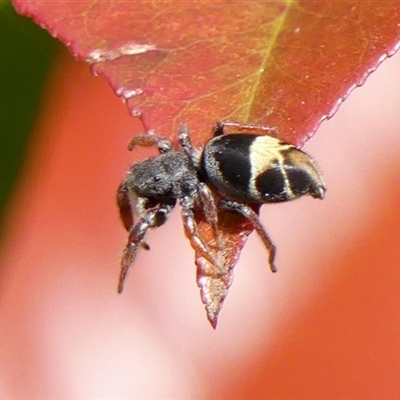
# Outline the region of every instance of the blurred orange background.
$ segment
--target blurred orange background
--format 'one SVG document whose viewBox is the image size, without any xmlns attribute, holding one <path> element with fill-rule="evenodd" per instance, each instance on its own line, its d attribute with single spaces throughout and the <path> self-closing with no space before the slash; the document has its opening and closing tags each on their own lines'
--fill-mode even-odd
<svg viewBox="0 0 400 400">
<path fill-rule="evenodd" d="M 125 149 L 129 139 L 142 130 L 102 78 L 93 78 L 87 65 L 76 62 L 63 53 L 54 69 L 22 178 L 13 195 L 13 206 L 8 218 L 1 263 L 0 320 L 0 397 L 10 399 L 25 397 L 86 397 L 264 399 L 334 399 L 343 398 L 366 399 L 400 398 L 400 186 L 400 54 L 385 61 L 363 87 L 354 91 L 332 120 L 324 123 L 306 148 L 322 169 L 328 188 L 326 199 L 322 201 L 305 198 L 292 203 L 263 206 L 262 220 L 278 248 L 278 274 L 270 273 L 264 248 L 255 235 L 250 237 L 235 271 L 235 280 L 222 310 L 216 332 L 208 323 L 195 281 L 194 254 L 183 232 L 178 209 L 167 224 L 149 234 L 150 253 L 142 251 L 130 273 L 122 296 L 116 293 L 120 256 L 127 236 L 120 223 L 115 202 L 115 191 L 129 166 L 138 157 Z"/>
</svg>

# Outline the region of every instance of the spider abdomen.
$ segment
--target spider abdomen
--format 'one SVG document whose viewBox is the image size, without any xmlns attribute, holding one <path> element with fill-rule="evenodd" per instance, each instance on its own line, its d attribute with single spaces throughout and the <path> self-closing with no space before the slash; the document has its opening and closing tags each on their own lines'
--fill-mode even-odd
<svg viewBox="0 0 400 400">
<path fill-rule="evenodd" d="M 236 201 L 251 203 L 258 203 L 279 202 L 291 200 L 305 194 L 322 199 L 325 191 L 325 185 L 317 168 L 311 159 L 307 154 L 293 146 L 270 136 L 264 136 L 248 134 L 231 134 L 218 136 L 208 141 L 204 147 L 201 159 L 201 168 L 204 178 L 223 195 Z"/>
</svg>

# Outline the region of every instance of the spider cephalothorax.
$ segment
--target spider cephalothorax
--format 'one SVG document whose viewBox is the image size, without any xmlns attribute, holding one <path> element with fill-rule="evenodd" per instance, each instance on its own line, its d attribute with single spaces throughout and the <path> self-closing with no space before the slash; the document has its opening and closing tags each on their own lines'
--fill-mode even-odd
<svg viewBox="0 0 400 400">
<path fill-rule="evenodd" d="M 270 253 L 269 261 L 272 271 L 276 270 L 274 264 L 275 248 L 253 209 L 249 205 L 292 200 L 307 193 L 316 198 L 324 198 L 325 185 L 317 168 L 309 156 L 294 146 L 267 135 L 240 133 L 225 134 L 224 130 L 226 126 L 258 132 L 272 131 L 272 128 L 238 124 L 230 122 L 218 122 L 214 128 L 214 136 L 200 149 L 196 150 L 192 147 L 187 126 L 181 125 L 178 138 L 182 151 L 175 151 L 168 140 L 152 134 L 137 136 L 130 143 L 128 148 L 132 150 L 137 146 L 157 146 L 160 154 L 133 165 L 118 190 L 118 204 L 122 221 L 129 234 L 128 242 L 123 253 L 118 291 L 122 292 L 127 272 L 141 247 L 150 249 L 144 240 L 148 229 L 158 227 L 165 223 L 173 207 L 179 202 L 182 209 L 181 214 L 186 233 L 192 244 L 200 254 L 219 269 L 223 275 L 224 271 L 213 258 L 212 253 L 199 234 L 194 216 L 194 211 L 201 208 L 207 221 L 211 226 L 218 242 L 218 210 L 237 212 L 248 219 L 261 238 Z M 213 190 L 219 193 L 218 199 L 213 195 Z M 139 217 L 138 223 L 134 223 L 134 215 Z"/>
</svg>

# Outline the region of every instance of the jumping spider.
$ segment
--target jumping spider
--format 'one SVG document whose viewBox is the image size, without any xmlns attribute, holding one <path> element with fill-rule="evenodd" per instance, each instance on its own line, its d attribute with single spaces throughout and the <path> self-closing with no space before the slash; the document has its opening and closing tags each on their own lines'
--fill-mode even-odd
<svg viewBox="0 0 400 400">
<path fill-rule="evenodd" d="M 313 197 L 323 199 L 325 191 L 325 186 L 320 173 L 311 158 L 305 153 L 292 145 L 270 136 L 260 134 L 273 132 L 275 128 L 251 125 L 243 125 L 231 122 L 218 122 L 213 129 L 213 137 L 200 150 L 192 147 L 187 126 L 183 124 L 179 127 L 178 141 L 183 151 L 175 151 L 168 140 L 152 134 L 138 136 L 132 139 L 127 149 L 132 150 L 138 146 L 149 146 L 156 145 L 160 154 L 133 165 L 118 189 L 118 204 L 123 225 L 129 233 L 128 242 L 123 253 L 118 288 L 118 293 L 122 292 L 125 279 L 129 268 L 133 263 L 140 248 L 150 249 L 145 240 L 148 229 L 159 227 L 166 222 L 171 211 L 178 201 L 182 209 L 181 214 L 185 230 L 192 244 L 203 257 L 218 268 L 223 275 L 224 271 L 214 259 L 212 253 L 199 234 L 194 216 L 195 209 L 202 209 L 206 220 L 211 226 L 218 242 L 218 210 L 238 212 L 250 222 L 262 240 L 269 252 L 269 261 L 272 272 L 276 271 L 274 261 L 276 249 L 261 223 L 257 214 L 249 205 L 292 200 L 302 195 L 309 194 Z M 225 135 L 224 127 L 232 127 L 243 132 L 257 132 L 258 134 L 246 133 L 234 133 Z M 222 199 L 217 200 L 211 189 L 218 192 Z M 134 213 L 139 217 L 139 221 L 134 225 Z"/>
</svg>

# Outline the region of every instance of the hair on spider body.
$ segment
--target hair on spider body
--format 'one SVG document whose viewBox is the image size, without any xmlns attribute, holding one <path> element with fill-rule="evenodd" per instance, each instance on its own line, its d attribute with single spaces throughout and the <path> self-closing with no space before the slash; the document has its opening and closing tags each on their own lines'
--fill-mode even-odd
<svg viewBox="0 0 400 400">
<path fill-rule="evenodd" d="M 140 248 L 149 249 L 145 239 L 148 229 L 159 227 L 165 223 L 177 202 L 181 205 L 181 214 L 184 227 L 193 247 L 207 260 L 218 268 L 221 274 L 227 273 L 216 261 L 208 246 L 202 239 L 198 231 L 194 214 L 195 210 L 201 209 L 204 213 L 205 218 L 212 228 L 219 247 L 218 214 L 220 210 L 238 212 L 248 220 L 259 235 L 269 252 L 269 263 L 272 271 L 277 271 L 274 262 L 276 249 L 251 205 L 292 200 L 306 194 L 322 199 L 325 192 L 325 186 L 320 173 L 311 158 L 304 152 L 291 145 L 273 137 L 262 133 L 274 131 L 273 128 L 251 125 L 242 125 L 231 122 L 219 122 L 214 127 L 214 135 L 201 149 L 192 148 L 187 125 L 180 125 L 178 140 L 183 151 L 175 151 L 168 140 L 151 134 L 134 137 L 128 147 L 130 151 L 139 146 L 149 146 L 156 145 L 160 154 L 133 165 L 118 189 L 117 200 L 122 221 L 129 234 L 128 241 L 123 253 L 118 288 L 118 292 L 122 292 L 125 279 L 129 268 L 133 263 Z M 234 127 L 239 131 L 254 132 L 258 133 L 234 133 L 225 135 L 224 127 Z M 213 194 L 214 189 L 220 194 L 220 199 Z M 140 219 L 134 224 L 135 215 Z"/>
</svg>

